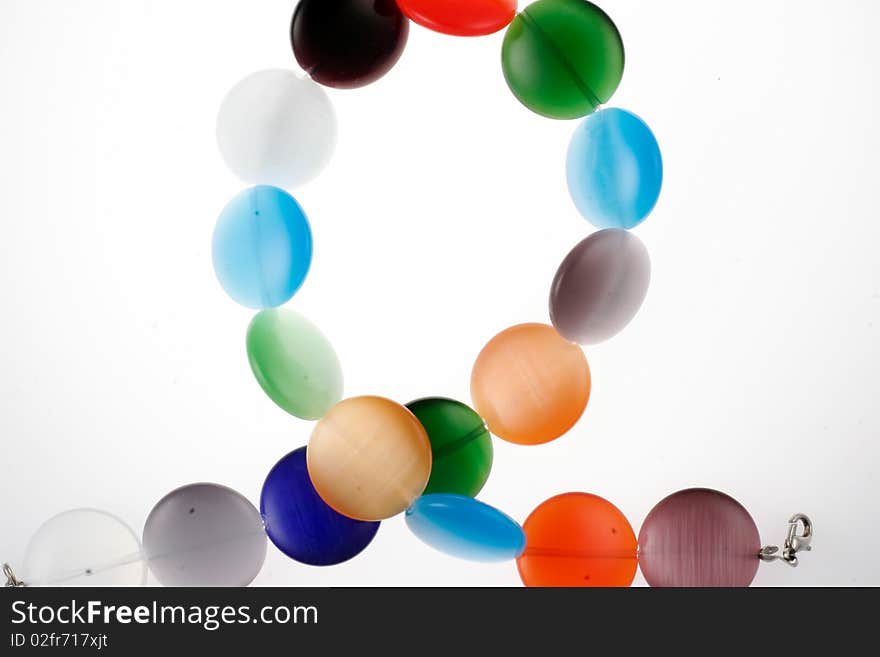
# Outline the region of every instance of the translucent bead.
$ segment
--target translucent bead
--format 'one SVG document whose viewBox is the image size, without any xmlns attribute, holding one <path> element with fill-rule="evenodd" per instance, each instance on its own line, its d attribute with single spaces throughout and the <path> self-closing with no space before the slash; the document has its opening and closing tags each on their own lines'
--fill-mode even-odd
<svg viewBox="0 0 880 657">
<path fill-rule="evenodd" d="M 647 295 L 651 268 L 648 252 L 640 240 L 632 233 L 618 229 L 606 229 L 592 234 L 575 246 L 562 262 L 553 280 L 550 295 L 550 314 L 553 325 L 564 338 L 582 344 L 595 344 L 608 339 L 624 329 L 635 316 Z"/>
<path fill-rule="evenodd" d="M 624 515 L 611 503 L 595 495 L 584 493 L 566 493 L 549 499 L 537 507 L 529 516 L 523 526 L 527 540 L 525 550 L 517 561 L 520 576 L 525 586 L 544 587 L 625 587 L 631 584 L 637 568 L 637 541 L 631 526 Z"/>
<path fill-rule="evenodd" d="M 587 405 L 591 387 L 590 371 L 585 355 L 579 346 L 564 339 L 553 327 L 541 324 L 522 324 L 505 330 L 494 337 L 481 351 L 473 367 L 471 378 L 471 395 L 476 409 L 485 420 L 491 432 L 498 437 L 513 443 L 531 445 L 545 443 L 564 435 L 581 417 Z"/>
<path fill-rule="evenodd" d="M 455 36 L 478 36 L 491 34 L 502 29 L 512 21 L 516 12 L 517 0 L 398 0 L 398 4 L 407 17 L 416 23 L 434 31 Z"/>
<path fill-rule="evenodd" d="M 302 447 L 283 457 L 269 472 L 262 489 L 260 506 L 267 534 L 274 544 L 287 556 L 302 563 L 318 566 L 334 565 L 349 560 L 364 550 L 374 538 L 380 526 L 380 522 L 368 522 L 351 519 L 336 512 L 321 499 L 310 480 L 306 463 L 306 448 Z"/>
<path fill-rule="evenodd" d="M 410 530 L 422 541 L 440 551 L 459 558 L 483 562 L 507 561 L 517 558 L 523 551 L 526 541 L 522 528 L 512 518 L 492 507 L 467 496 L 439 493 L 420 496 L 406 512 L 406 523 Z"/>
<path fill-rule="evenodd" d="M 304 282 L 312 260 L 312 235 L 307 218 L 294 198 L 281 189 L 269 186 L 256 186 L 242 192 L 229 202 L 220 215 L 214 231 L 212 246 L 213 263 L 217 277 L 225 291 L 237 302 L 249 308 L 265 308 L 278 306 L 289 300 Z"/>
<path fill-rule="evenodd" d="M 247 499 L 232 489 L 217 484 L 199 483 L 178 488 L 161 499 L 151 511 L 145 524 L 143 538 L 144 549 L 151 571 L 164 586 L 247 586 L 259 573 L 266 556 L 267 542 L 260 514 Z"/>
<path fill-rule="evenodd" d="M 569 191 L 578 210 L 590 223 L 599 228 L 617 228 L 630 229 L 640 224 L 654 209 L 661 191 L 663 175 L 662 157 L 657 141 L 649 127 L 637 116 L 625 110 L 608 107 L 588 117 L 578 126 L 569 145 L 567 157 L 567 179 Z"/>
<path fill-rule="evenodd" d="M 375 81 L 387 73 L 402 55 L 409 33 L 409 22 L 401 12 L 394 0 L 300 0 L 296 7 L 291 26 L 291 43 L 297 63 L 317 82 L 330 87 L 345 88 L 361 87 Z"/>
<path fill-rule="evenodd" d="M 708 489 L 687 489 L 668 496 L 654 507 L 643 522 L 639 535 L 639 561 L 642 572 L 649 585 L 656 587 L 748 587 L 753 580 L 759 567 L 760 538 L 756 524 L 746 509 L 737 501 L 724 493 Z"/>
<path fill-rule="evenodd" d="M 279 407 L 299 418 L 313 420 L 320 418 L 341 399 L 343 390 L 343 376 L 341 366 L 332 346 L 316 326 L 300 314 L 288 309 L 268 309 L 260 312 L 252 319 L 247 332 L 246 345 L 249 362 L 254 375 L 264 391 Z"/>
<path fill-rule="evenodd" d="M 307 462 L 310 477 L 320 497 L 336 511 L 351 518 L 362 520 L 381 520 L 405 511 L 424 490 L 431 472 L 431 446 L 426 432 L 415 416 L 402 406 L 388 399 L 372 396 L 348 398 L 334 406 L 315 426 L 308 445 Z"/>
<path fill-rule="evenodd" d="M 31 539 L 27 548 L 20 577 L 28 585 L 73 586 L 137 586 L 145 583 L 146 569 L 137 535 L 122 521 L 109 513 L 92 509 L 76 509 L 56 515 L 41 526 Z"/>
<path fill-rule="evenodd" d="M 432 449 L 432 462 L 431 475 L 424 493 L 454 493 L 473 497 L 480 491 L 488 478 L 493 460 L 493 448 L 491 436 L 482 418 L 464 403 L 449 399 L 435 397 L 416 400 L 407 404 L 407 409 L 413 413 L 426 430 Z"/>
<path fill-rule="evenodd" d="M 502 67 L 509 87 L 519 100 L 532 111 L 552 118 L 569 119 L 585 116 L 609 100 L 621 81 L 624 67 L 624 48 L 619 32 L 612 21 L 600 8 L 584 0 L 539 0 L 524 9 L 508 27 L 502 46 Z"/>
<path fill-rule="evenodd" d="M 251 75 L 234 86 L 223 101 L 217 118 L 216 131 L 220 151 L 229 168 L 245 182 L 291 188 L 304 184 L 319 174 L 329 162 L 336 145 L 336 118 L 332 105 L 323 87 L 288 70 L 264 70 Z"/>
</svg>

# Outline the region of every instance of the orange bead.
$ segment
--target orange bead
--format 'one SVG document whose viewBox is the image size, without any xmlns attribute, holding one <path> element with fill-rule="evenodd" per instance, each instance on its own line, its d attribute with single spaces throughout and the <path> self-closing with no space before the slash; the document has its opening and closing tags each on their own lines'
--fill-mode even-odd
<svg viewBox="0 0 880 657">
<path fill-rule="evenodd" d="M 526 548 L 517 561 L 520 576 L 525 586 L 542 587 L 625 587 L 631 584 L 637 568 L 637 539 L 627 519 L 613 504 L 595 495 L 584 493 L 566 493 L 554 497 L 541 504 L 529 516 L 523 526 L 526 536 Z"/>
<path fill-rule="evenodd" d="M 587 405 L 591 387 L 590 371 L 585 355 L 579 346 L 565 340 L 551 326 L 540 324 L 523 324 L 509 328 L 495 336 L 483 349 L 476 360 L 471 377 L 471 394 L 475 408 L 486 421 L 490 431 L 498 437 L 513 443 L 531 445 L 548 442 L 565 434 L 581 417 Z"/>
<path fill-rule="evenodd" d="M 386 519 L 406 510 L 425 489 L 431 472 L 432 458 L 431 446 L 426 431 L 416 417 L 403 406 L 382 397 L 364 396 L 346 399 L 333 406 L 314 428 L 306 452 L 307 469 L 313 485 L 324 502 L 339 513 L 355 519 L 373 521 Z"/>
</svg>

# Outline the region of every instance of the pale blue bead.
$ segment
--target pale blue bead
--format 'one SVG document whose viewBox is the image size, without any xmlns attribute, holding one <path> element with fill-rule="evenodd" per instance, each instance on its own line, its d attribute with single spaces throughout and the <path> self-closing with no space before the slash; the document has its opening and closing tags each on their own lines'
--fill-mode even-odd
<svg viewBox="0 0 880 657">
<path fill-rule="evenodd" d="M 271 186 L 257 186 L 245 190 L 230 201 L 222 212 L 215 227 L 212 249 L 215 272 L 224 290 L 237 302 L 247 307 L 259 309 L 279 306 L 289 300 L 302 284 L 308 272 L 312 256 L 312 237 L 307 218 L 296 200 L 285 191 Z"/>
<path fill-rule="evenodd" d="M 519 556 L 524 549 L 526 541 L 525 535 L 519 524 L 505 514 L 490 506 L 469 497 L 455 494 L 438 493 L 421 496 L 405 513 L 406 522 L 410 530 L 421 540 L 432 547 L 449 555 L 474 561 L 488 562 L 512 560 Z"/>
<path fill-rule="evenodd" d="M 617 228 L 630 229 L 642 222 L 652 211 L 658 199 L 662 184 L 663 168 L 660 150 L 652 131 L 639 117 L 625 110 L 610 108 L 596 112 L 585 119 L 577 128 L 570 143 L 567 159 L 567 176 L 569 191 L 580 213 L 597 228 Z"/>
</svg>

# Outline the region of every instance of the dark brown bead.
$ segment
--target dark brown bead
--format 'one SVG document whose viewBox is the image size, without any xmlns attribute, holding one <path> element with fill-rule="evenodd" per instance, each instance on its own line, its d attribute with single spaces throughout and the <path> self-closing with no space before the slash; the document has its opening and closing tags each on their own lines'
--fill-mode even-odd
<svg viewBox="0 0 880 657">
<path fill-rule="evenodd" d="M 392 68 L 402 54 L 409 33 L 409 21 L 402 13 L 394 0 L 301 0 L 295 10 L 291 26 L 291 42 L 297 62 L 318 83 L 335 88 L 353 88 L 366 85 L 380 78 Z"/>
</svg>

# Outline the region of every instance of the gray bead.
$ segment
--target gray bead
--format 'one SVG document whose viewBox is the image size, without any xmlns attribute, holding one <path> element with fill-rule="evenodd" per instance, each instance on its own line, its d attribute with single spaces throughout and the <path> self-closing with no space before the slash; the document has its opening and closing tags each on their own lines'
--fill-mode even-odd
<svg viewBox="0 0 880 657">
<path fill-rule="evenodd" d="M 554 278 L 550 295 L 550 314 L 553 325 L 564 338 L 580 344 L 595 344 L 606 340 L 621 331 L 635 316 L 646 296 L 650 278 L 650 259 L 644 244 L 633 234 L 623 229 L 605 229 L 592 234 L 572 249 L 563 261 Z"/>
<path fill-rule="evenodd" d="M 258 574 L 265 559 L 267 548 L 267 540 L 259 512 L 247 499 L 232 489 L 215 484 L 201 483 L 184 486 L 173 491 L 159 501 L 148 516 L 143 532 L 143 546 L 151 571 L 164 586 L 247 586 Z"/>
</svg>

